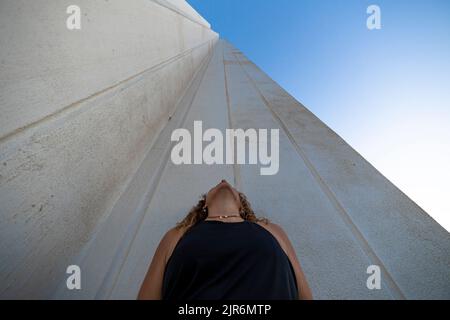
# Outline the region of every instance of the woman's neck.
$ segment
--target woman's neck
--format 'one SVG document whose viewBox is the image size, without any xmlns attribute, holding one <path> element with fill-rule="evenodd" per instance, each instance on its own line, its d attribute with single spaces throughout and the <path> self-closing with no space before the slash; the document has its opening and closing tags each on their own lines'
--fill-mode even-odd
<svg viewBox="0 0 450 320">
<path fill-rule="evenodd" d="M 208 217 L 216 217 L 222 215 L 239 215 L 239 208 L 232 202 L 228 201 L 224 201 L 216 200 L 218 201 L 214 201 L 214 203 L 209 206 L 208 207 Z"/>
</svg>

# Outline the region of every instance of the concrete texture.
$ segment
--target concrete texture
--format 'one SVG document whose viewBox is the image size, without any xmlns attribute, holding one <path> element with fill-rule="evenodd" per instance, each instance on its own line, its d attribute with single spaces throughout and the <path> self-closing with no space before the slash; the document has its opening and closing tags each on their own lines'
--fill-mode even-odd
<svg viewBox="0 0 450 320">
<path fill-rule="evenodd" d="M 216 42 L 217 35 L 209 29 L 209 24 L 182 0 L 111 2 L 80 1 L 81 10 L 91 19 L 78 35 L 59 29 L 29 38 L 24 29 L 6 50 L 3 45 L 11 36 L 1 27 L 1 66 L 0 99 L 2 109 L 0 151 L 0 238 L 1 242 L 0 296 L 9 298 L 134 299 L 158 244 L 165 232 L 185 216 L 201 195 L 223 178 L 232 182 L 247 195 L 258 215 L 267 217 L 284 228 L 293 244 L 316 299 L 417 299 L 450 298 L 450 235 L 313 114 L 294 99 L 236 49 L 224 41 Z M 170 159 L 172 130 L 179 128 L 192 129 L 195 120 L 203 120 L 203 128 L 280 129 L 280 170 L 276 176 L 260 176 L 259 165 L 174 165 Z M 18 1 L 1 3 L 0 22 L 18 23 L 10 17 L 21 13 L 23 21 L 32 11 L 40 18 L 25 25 L 31 30 L 39 25 L 54 26 L 69 4 L 62 1 L 61 9 L 40 0 L 41 6 Z M 82 271 L 82 290 L 69 291 L 66 287 L 66 266 L 78 264 Z M 368 265 L 379 265 L 382 272 L 382 290 L 367 290 Z M 113 35 L 106 17 L 117 17 Z"/>
<path fill-rule="evenodd" d="M 176 2 L 158 1 L 76 1 L 82 12 L 82 30 L 69 31 L 66 27 L 66 9 L 72 1 L 1 1 L 0 6 L 0 103 L 2 116 L 0 120 L 0 249 L 1 254 L 0 275 L 0 296 L 5 298 L 50 297 L 59 285 L 65 269 L 91 238 L 100 222 L 108 216 L 158 136 L 169 120 L 185 90 L 209 55 L 217 36 L 202 19 L 195 17 L 193 8 L 186 12 L 187 4 L 179 8 Z"/>
</svg>

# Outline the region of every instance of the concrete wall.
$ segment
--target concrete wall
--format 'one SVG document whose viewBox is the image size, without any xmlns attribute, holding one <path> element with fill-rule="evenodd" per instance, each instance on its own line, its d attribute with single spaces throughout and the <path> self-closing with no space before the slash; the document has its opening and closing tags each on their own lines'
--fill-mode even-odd
<svg viewBox="0 0 450 320">
<path fill-rule="evenodd" d="M 124 1 L 102 1 L 80 0 L 75 2 L 81 9 L 81 30 L 66 29 L 67 8 L 73 1 L 33 1 L 0 1 L 0 256 L 0 296 L 6 298 L 44 298 L 53 296 L 64 278 L 65 268 L 76 260 L 99 226 L 110 214 L 149 150 L 175 110 L 178 103 L 200 67 L 208 58 L 218 35 L 209 28 L 208 23 L 183 1 L 142 0 Z"/>
</svg>

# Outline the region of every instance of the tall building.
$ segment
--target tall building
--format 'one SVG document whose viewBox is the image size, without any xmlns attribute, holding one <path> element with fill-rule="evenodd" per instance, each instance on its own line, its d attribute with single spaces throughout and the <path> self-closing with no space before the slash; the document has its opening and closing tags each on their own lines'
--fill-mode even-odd
<svg viewBox="0 0 450 320">
<path fill-rule="evenodd" d="M 0 3 L 0 109 L 0 298 L 134 299 L 158 244 L 164 233 L 184 217 L 200 196 L 221 179 L 231 181 L 247 195 L 257 215 L 266 217 L 283 227 L 290 238 L 316 299 L 421 299 L 450 298 L 450 234 L 382 175 L 348 144 L 229 43 L 219 39 L 208 23 L 183 0 L 90 1 L 78 0 L 81 29 L 69 29 L 66 24 L 72 14 L 66 1 L 37 0 L 32 2 L 12 1 Z M 171 161 L 172 135 L 175 129 L 185 128 L 193 133 L 194 121 L 202 121 L 203 129 L 279 129 L 279 169 L 276 175 L 260 175 L 260 166 L 251 164 L 177 165 Z M 68 290 L 66 268 L 75 264 L 81 268 L 81 290 Z M 367 283 L 377 273 L 372 270 L 380 270 L 381 288 L 369 289 Z"/>
</svg>

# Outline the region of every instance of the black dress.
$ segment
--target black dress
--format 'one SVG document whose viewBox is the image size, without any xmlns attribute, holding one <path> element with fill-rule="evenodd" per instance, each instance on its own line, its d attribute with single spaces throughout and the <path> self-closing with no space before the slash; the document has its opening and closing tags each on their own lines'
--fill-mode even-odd
<svg viewBox="0 0 450 320">
<path fill-rule="evenodd" d="M 263 227 L 256 223 L 248 221 L 236 222 L 225 222 L 214 220 L 200 222 L 193 226 L 181 237 L 167 263 L 163 279 L 162 296 L 163 300 L 268 300 L 298 300 L 298 289 L 294 271 L 290 260 L 273 235 Z"/>
</svg>

